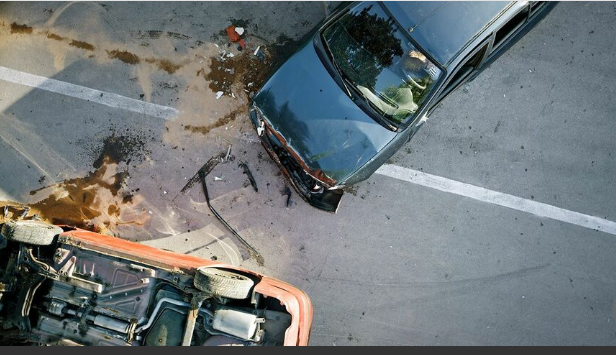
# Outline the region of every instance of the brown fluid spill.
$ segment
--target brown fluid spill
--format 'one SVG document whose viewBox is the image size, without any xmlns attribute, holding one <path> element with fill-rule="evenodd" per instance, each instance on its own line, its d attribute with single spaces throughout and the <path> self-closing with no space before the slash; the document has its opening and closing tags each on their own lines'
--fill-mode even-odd
<svg viewBox="0 0 616 355">
<path fill-rule="evenodd" d="M 245 113 L 246 110 L 243 108 L 232 111 L 231 113 L 230 113 L 219 119 L 214 123 L 210 125 L 205 126 L 201 126 L 185 125 L 184 128 L 186 131 L 190 131 L 193 133 L 199 133 L 204 135 L 208 134 L 212 130 L 224 126 L 232 122 L 236 119 L 239 114 Z"/>
<path fill-rule="evenodd" d="M 126 162 L 127 164 L 131 161 L 130 157 L 136 153 L 143 152 L 146 143 L 141 139 L 129 136 L 121 136 L 111 135 L 104 140 L 102 149 L 100 155 L 97 160 L 93 163 L 93 167 L 97 169 L 102 167 L 106 159 L 112 163 L 117 164 L 121 162 Z"/>
<path fill-rule="evenodd" d="M 47 38 L 52 39 L 58 41 L 63 41 L 66 40 L 62 37 L 56 34 L 52 33 L 48 33 L 47 36 Z"/>
<path fill-rule="evenodd" d="M 140 62 L 140 58 L 136 55 L 127 51 L 111 50 L 113 51 L 107 51 L 109 58 L 113 59 L 117 59 L 127 64 L 133 65 L 141 63 Z"/>
<path fill-rule="evenodd" d="M 68 44 L 71 46 L 82 49 L 90 51 L 94 51 L 95 47 L 92 45 L 86 42 L 74 40 L 73 40 Z"/>
<path fill-rule="evenodd" d="M 116 216 L 120 207 L 115 204 L 113 197 L 117 197 L 128 176 L 127 172 L 115 172 L 116 166 L 105 158 L 105 164 L 93 172 L 82 178 L 70 179 L 51 187 L 54 191 L 49 197 L 30 205 L 35 213 L 39 213 L 42 218 L 54 224 L 66 224 L 88 229 L 99 229 L 110 225 L 97 226 L 92 223 L 94 219 L 101 216 L 104 212 L 113 211 L 115 214 L 108 213 L 109 217 Z M 105 199 L 100 198 L 99 194 L 105 190 L 110 195 Z"/>
<path fill-rule="evenodd" d="M 127 171 L 119 171 L 119 163 L 124 162 L 128 163 L 132 157 L 143 151 L 144 142 L 136 138 L 112 135 L 104 140 L 100 155 L 93 164 L 95 170 L 90 172 L 84 177 L 74 178 L 31 192 L 35 200 L 40 196 L 39 200 L 28 205 L 31 209 L 29 216 L 37 214 L 45 221 L 55 224 L 64 224 L 101 232 L 111 230 L 118 225 L 135 225 L 140 226 L 149 220 L 149 216 L 141 206 L 144 199 L 139 195 L 134 195 L 124 191 L 129 175 Z M 17 217 L 20 213 L 12 215 Z"/>
<path fill-rule="evenodd" d="M 206 75 L 204 69 L 197 71 L 197 76 L 203 76 L 209 83 L 209 88 L 214 92 L 221 91 L 226 94 L 231 94 L 233 85 L 241 83 L 242 88 L 249 93 L 256 93 L 263 85 L 271 70 L 281 61 L 286 59 L 299 48 L 300 43 L 288 37 L 281 35 L 274 44 L 261 47 L 261 52 L 265 54 L 265 59 L 262 60 L 255 56 L 252 51 L 245 51 L 239 55 L 230 58 L 225 56 L 213 58 L 210 65 L 210 72 Z"/>
<path fill-rule="evenodd" d="M 182 65 L 174 63 L 168 60 L 164 59 L 159 59 L 149 58 L 145 60 L 147 63 L 156 64 L 157 68 L 161 70 L 163 70 L 170 74 L 174 74 L 176 71 L 182 67 Z"/>
<path fill-rule="evenodd" d="M 203 76 L 209 83 L 209 88 L 214 92 L 221 91 L 226 94 L 231 94 L 235 85 L 240 84 L 241 88 L 249 92 L 256 93 L 263 84 L 271 68 L 271 61 L 267 59 L 262 61 L 251 53 L 243 53 L 234 57 L 212 58 L 210 66 L 210 72 L 206 75 L 204 70 L 199 70 L 196 76 Z"/>
<path fill-rule="evenodd" d="M 123 62 L 131 65 L 135 65 L 141 63 L 141 58 L 135 54 L 127 51 L 112 50 L 114 51 L 107 51 L 109 58 L 113 59 L 117 59 Z M 183 66 L 173 62 L 169 60 L 165 59 L 146 58 L 145 61 L 146 63 L 153 64 L 160 70 L 166 71 L 168 74 L 173 74 Z"/>
<path fill-rule="evenodd" d="M 184 40 L 188 40 L 192 38 L 192 37 L 178 33 L 172 32 L 168 32 L 157 30 L 151 30 L 149 31 L 137 31 L 130 33 L 135 37 L 139 39 L 159 39 L 162 37 Z"/>
<path fill-rule="evenodd" d="M 25 24 L 21 25 L 18 24 L 14 22 L 10 25 L 11 33 L 12 34 L 32 34 L 33 30 L 33 28 L 26 25 Z"/>
<path fill-rule="evenodd" d="M 170 74 L 174 74 L 190 61 L 185 58 L 181 63 L 168 59 L 155 58 L 147 56 L 148 59 L 143 60 L 147 55 L 141 56 L 126 50 L 121 50 L 117 49 L 111 50 L 106 50 L 102 48 L 98 51 L 96 46 L 88 42 L 70 38 L 71 36 L 66 36 L 48 31 L 36 31 L 36 29 L 25 24 L 21 25 L 14 22 L 10 26 L 10 34 L 31 34 L 44 36 L 51 40 L 64 43 L 72 47 L 94 52 L 89 58 L 93 58 L 98 54 L 106 53 L 108 58 L 119 60 L 126 64 L 135 65 L 142 63 L 144 61 L 155 66 L 159 70 L 164 71 Z M 164 37 L 167 38 L 186 40 L 190 39 L 190 37 L 175 33 L 158 31 L 149 31 L 145 35 L 140 32 L 140 36 L 151 37 L 155 39 Z M 60 70 L 63 66 L 64 55 L 60 55 L 59 61 L 55 66 Z"/>
</svg>

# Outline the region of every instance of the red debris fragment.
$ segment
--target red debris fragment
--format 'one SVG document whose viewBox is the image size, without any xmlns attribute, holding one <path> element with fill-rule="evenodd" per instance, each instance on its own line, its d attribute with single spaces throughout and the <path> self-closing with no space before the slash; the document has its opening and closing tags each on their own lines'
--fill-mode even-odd
<svg viewBox="0 0 616 355">
<path fill-rule="evenodd" d="M 243 50 L 246 46 L 244 42 L 244 41 L 239 34 L 235 31 L 236 27 L 232 25 L 226 28 L 226 33 L 228 37 L 231 42 L 237 42 Z"/>
</svg>

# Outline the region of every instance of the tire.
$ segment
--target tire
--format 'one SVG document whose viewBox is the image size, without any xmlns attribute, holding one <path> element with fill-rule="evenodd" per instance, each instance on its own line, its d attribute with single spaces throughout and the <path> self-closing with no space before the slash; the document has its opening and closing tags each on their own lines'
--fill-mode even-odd
<svg viewBox="0 0 616 355">
<path fill-rule="evenodd" d="M 40 246 L 52 245 L 55 237 L 64 232 L 61 228 L 53 225 L 38 221 L 27 220 L 29 221 L 9 221 L 4 224 L 0 232 L 7 240 L 17 242 Z"/>
<path fill-rule="evenodd" d="M 201 291 L 213 294 L 215 296 L 232 299 L 236 299 L 240 300 L 248 298 L 250 295 L 255 282 L 247 277 L 233 272 L 211 268 L 203 267 L 198 269 L 194 279 L 194 286 Z"/>
</svg>

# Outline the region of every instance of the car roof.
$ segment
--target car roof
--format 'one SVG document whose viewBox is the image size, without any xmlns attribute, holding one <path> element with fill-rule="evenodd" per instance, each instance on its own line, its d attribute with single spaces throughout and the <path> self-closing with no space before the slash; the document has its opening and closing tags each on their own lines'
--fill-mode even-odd
<svg viewBox="0 0 616 355">
<path fill-rule="evenodd" d="M 461 50 L 495 19 L 512 5 L 512 2 L 501 2 L 497 1 L 491 2 L 425 1 L 392 2 L 387 1 L 382 4 L 390 11 L 403 28 L 407 30 L 415 41 L 435 59 L 443 65 L 447 65 L 455 56 Z"/>
</svg>

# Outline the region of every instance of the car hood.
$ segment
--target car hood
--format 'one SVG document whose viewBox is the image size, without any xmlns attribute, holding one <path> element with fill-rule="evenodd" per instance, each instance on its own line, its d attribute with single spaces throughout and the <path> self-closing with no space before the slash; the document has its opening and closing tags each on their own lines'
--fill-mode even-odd
<svg viewBox="0 0 616 355">
<path fill-rule="evenodd" d="M 284 138 L 288 147 L 295 151 L 312 173 L 321 172 L 329 178 L 339 184 L 343 183 L 349 176 L 372 158 L 390 142 L 396 134 L 382 126 L 369 116 L 348 97 L 323 65 L 311 41 L 309 41 L 281 67 L 269 80 L 255 97 L 253 101 L 265 117 L 268 124 Z"/>
</svg>

